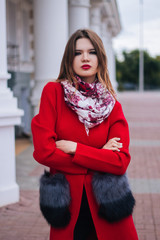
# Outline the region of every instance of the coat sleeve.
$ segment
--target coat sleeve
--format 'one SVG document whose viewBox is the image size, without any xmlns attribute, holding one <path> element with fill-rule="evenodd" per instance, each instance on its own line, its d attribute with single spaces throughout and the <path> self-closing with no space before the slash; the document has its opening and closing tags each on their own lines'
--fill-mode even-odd
<svg viewBox="0 0 160 240">
<path fill-rule="evenodd" d="M 43 88 L 41 99 L 39 113 L 32 119 L 31 126 L 33 138 L 33 142 L 34 148 L 33 156 L 37 162 L 44 165 L 57 170 L 71 174 L 87 174 L 87 168 L 75 164 L 72 160 L 73 156 L 69 154 L 63 152 L 57 148 L 55 142 L 57 138 L 57 133 L 56 135 L 55 128 L 57 119 L 56 94 L 56 90 L 55 83 L 49 83 Z"/>
<path fill-rule="evenodd" d="M 110 119 L 110 125 L 109 129 L 108 140 L 115 137 L 119 137 L 121 142 L 123 143 L 123 148 L 120 149 L 120 152 L 106 149 L 99 149 L 79 143 L 78 142 L 76 152 L 73 159 L 73 162 L 80 165 L 81 166 L 88 168 L 95 171 L 106 172 L 118 175 L 120 175 L 124 174 L 127 168 L 130 161 L 129 146 L 129 133 L 128 124 L 125 118 L 123 113 L 122 108 L 119 102 L 116 102 L 116 103 L 113 110 L 109 117 Z"/>
</svg>

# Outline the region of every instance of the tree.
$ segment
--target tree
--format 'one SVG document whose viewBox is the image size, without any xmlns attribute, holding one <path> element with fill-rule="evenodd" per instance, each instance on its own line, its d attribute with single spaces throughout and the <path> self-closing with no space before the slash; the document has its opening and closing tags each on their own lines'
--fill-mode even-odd
<svg viewBox="0 0 160 240">
<path fill-rule="evenodd" d="M 122 56 L 123 56 L 123 60 L 121 61 L 116 58 L 116 74 L 117 80 L 119 84 L 119 91 L 125 89 L 127 85 L 128 86 L 132 87 L 132 89 L 138 89 L 139 75 L 139 51 L 140 50 L 136 49 L 130 52 L 123 51 Z M 149 55 L 147 51 L 144 51 L 144 88 L 147 89 L 160 89 L 160 55 L 155 58 L 154 58 Z"/>
</svg>

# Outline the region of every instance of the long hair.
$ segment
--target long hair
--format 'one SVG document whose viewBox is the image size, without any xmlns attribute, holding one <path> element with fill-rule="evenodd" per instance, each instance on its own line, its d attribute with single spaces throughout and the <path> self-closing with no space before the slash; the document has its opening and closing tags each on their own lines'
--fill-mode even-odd
<svg viewBox="0 0 160 240">
<path fill-rule="evenodd" d="M 71 83 L 75 82 L 73 83 L 77 86 L 78 85 L 73 68 L 73 61 L 75 56 L 76 42 L 78 39 L 85 38 L 89 39 L 94 47 L 97 54 L 98 62 L 98 66 L 97 75 L 98 79 L 109 91 L 115 98 L 115 94 L 116 95 L 111 83 L 108 72 L 107 63 L 107 59 L 104 47 L 102 41 L 98 35 L 94 32 L 92 30 L 86 29 L 80 29 L 73 33 L 72 35 L 69 39 L 66 46 L 62 60 L 59 75 L 57 81 L 60 82 L 66 79 L 68 79 Z"/>
</svg>

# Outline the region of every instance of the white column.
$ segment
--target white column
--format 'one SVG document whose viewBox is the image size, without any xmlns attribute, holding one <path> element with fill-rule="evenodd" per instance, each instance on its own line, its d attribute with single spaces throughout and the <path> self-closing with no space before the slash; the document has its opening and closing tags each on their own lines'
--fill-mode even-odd
<svg viewBox="0 0 160 240">
<path fill-rule="evenodd" d="M 115 57 L 113 48 L 112 43 L 112 36 L 107 26 L 107 20 L 105 19 L 104 18 L 101 24 L 101 33 L 102 39 L 105 49 L 107 57 L 108 63 L 108 69 L 111 82 L 114 89 L 117 90 L 117 86 L 118 86 L 116 79 L 116 74 L 115 61 Z"/>
<path fill-rule="evenodd" d="M 100 4 L 95 4 L 94 6 L 93 4 L 90 10 L 90 28 L 94 31 L 99 35 L 100 38 L 101 36 L 101 8 Z"/>
<path fill-rule="evenodd" d="M 77 30 L 81 28 L 89 28 L 89 16 L 90 0 L 69 0 L 69 35 L 70 35 Z"/>
<path fill-rule="evenodd" d="M 0 207 L 9 204 L 19 201 L 19 188 L 16 182 L 15 165 L 15 142 L 14 125 L 21 124 L 21 116 L 23 115 L 23 111 L 17 108 L 17 99 L 13 97 L 13 95 L 9 88 L 7 88 L 7 80 L 11 77 L 7 72 L 7 62 L 6 39 L 6 0 L 0 0 L 0 17 L 1 15 L 0 33 L 2 33 L 0 39 L 0 167 L 1 171 L 0 176 Z"/>
<path fill-rule="evenodd" d="M 60 65 L 62 58 L 64 50 L 68 37 L 68 0 L 60 0 L 56 1 L 52 0 L 34 0 L 34 19 L 35 51 L 35 85 L 33 90 L 31 99 L 34 110 L 35 115 L 38 109 L 39 101 L 42 89 L 47 82 L 57 78 L 59 73 Z"/>
<path fill-rule="evenodd" d="M 113 73 L 112 74 L 112 80 L 113 78 L 112 82 L 114 89 L 117 90 L 118 86 L 118 84 L 116 78 L 116 65 L 115 52 L 113 48 L 113 43 L 112 45 L 112 65 L 113 63 L 112 69 Z"/>
<path fill-rule="evenodd" d="M 117 90 L 118 82 L 117 84 L 116 77 L 116 68 L 115 55 L 112 43 L 112 39 L 110 39 L 109 44 L 109 51 L 110 49 L 109 54 L 109 71 L 110 77 L 112 84 L 112 85 L 115 90 Z"/>
</svg>

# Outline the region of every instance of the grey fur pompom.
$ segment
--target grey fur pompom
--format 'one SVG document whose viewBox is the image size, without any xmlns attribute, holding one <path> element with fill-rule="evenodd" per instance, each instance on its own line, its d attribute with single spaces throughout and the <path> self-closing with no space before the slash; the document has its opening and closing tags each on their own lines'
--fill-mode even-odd
<svg viewBox="0 0 160 240">
<path fill-rule="evenodd" d="M 53 175 L 46 171 L 45 172 L 41 177 L 40 180 L 40 208 L 42 213 L 44 217 L 47 221 L 52 227 L 64 227 L 69 223 L 70 219 L 69 205 L 71 200 L 70 193 L 69 183 L 68 182 L 64 175 L 60 173 Z"/>
<path fill-rule="evenodd" d="M 135 203 L 135 200 L 130 189 L 130 188 L 126 174 L 120 176 L 107 173 L 95 173 L 93 176 L 92 181 L 92 185 L 94 194 L 97 202 L 99 206 L 99 215 L 107 220 L 107 221 L 112 222 L 120 221 L 122 219 L 132 214 Z"/>
</svg>

